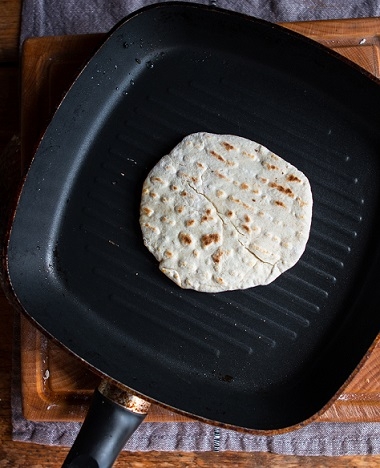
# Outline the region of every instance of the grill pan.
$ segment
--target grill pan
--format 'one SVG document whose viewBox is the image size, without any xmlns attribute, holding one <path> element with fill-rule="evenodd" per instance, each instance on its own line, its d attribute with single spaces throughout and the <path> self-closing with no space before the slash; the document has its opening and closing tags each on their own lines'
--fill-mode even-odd
<svg viewBox="0 0 380 468">
<path fill-rule="evenodd" d="M 156 4 L 133 14 L 116 26 L 74 83 L 53 118 L 37 150 L 20 195 L 7 246 L 7 271 L 13 294 L 24 311 L 43 330 L 101 374 L 135 391 L 138 395 L 210 422 L 264 434 L 296 428 L 311 420 L 331 402 L 374 343 L 379 330 L 379 240 L 380 120 L 380 86 L 372 76 L 325 48 L 279 26 L 236 13 L 189 3 Z M 312 227 L 305 253 L 297 264 L 268 286 L 216 294 L 182 290 L 161 273 L 154 258 L 143 245 L 138 219 L 142 182 L 154 164 L 188 134 L 200 131 L 238 135 L 260 142 L 304 172 L 311 182 L 314 202 Z"/>
</svg>

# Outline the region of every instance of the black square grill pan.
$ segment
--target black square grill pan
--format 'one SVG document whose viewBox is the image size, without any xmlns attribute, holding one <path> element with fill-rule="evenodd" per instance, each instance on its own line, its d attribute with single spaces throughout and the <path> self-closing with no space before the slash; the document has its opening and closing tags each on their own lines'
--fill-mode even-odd
<svg viewBox="0 0 380 468">
<path fill-rule="evenodd" d="M 22 308 L 40 327 L 99 372 L 132 389 L 144 397 L 206 420 L 254 431 L 278 431 L 304 423 L 325 408 L 354 371 L 375 340 L 379 331 L 379 270 L 380 86 L 372 76 L 316 43 L 270 23 L 223 10 L 189 3 L 165 3 L 151 6 L 132 15 L 115 28 L 79 76 L 58 109 L 41 142 L 22 189 L 9 240 L 7 262 L 10 284 Z M 311 235 L 301 261 L 268 286 L 216 294 L 182 290 L 160 272 L 156 261 L 144 246 L 139 225 L 139 206 L 143 180 L 156 162 L 188 134 L 200 131 L 238 135 L 260 142 L 304 172 L 311 182 L 314 201 Z"/>
</svg>

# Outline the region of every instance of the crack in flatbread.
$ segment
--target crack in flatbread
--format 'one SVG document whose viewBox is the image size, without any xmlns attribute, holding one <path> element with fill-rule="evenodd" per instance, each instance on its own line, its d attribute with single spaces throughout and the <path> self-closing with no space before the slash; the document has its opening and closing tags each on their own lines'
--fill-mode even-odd
<svg viewBox="0 0 380 468">
<path fill-rule="evenodd" d="M 200 196 L 205 197 L 208 202 L 214 207 L 216 213 L 219 217 L 224 225 L 231 226 L 236 230 L 237 234 L 241 236 L 246 239 L 249 237 L 242 231 L 230 220 L 229 220 L 221 214 L 216 204 L 209 198 L 203 193 L 199 191 L 194 187 L 190 184 L 187 185 L 193 190 Z M 263 260 L 256 252 L 257 251 L 252 250 L 243 243 L 238 237 L 237 240 L 247 252 L 255 257 L 259 261 L 271 265 L 276 264 L 271 262 Z"/>
</svg>

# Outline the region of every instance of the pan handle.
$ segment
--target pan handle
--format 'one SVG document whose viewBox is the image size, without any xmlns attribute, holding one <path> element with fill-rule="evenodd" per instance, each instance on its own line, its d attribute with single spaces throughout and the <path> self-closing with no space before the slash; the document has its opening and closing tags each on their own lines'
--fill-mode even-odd
<svg viewBox="0 0 380 468">
<path fill-rule="evenodd" d="M 127 441 L 144 419 L 149 409 L 150 403 L 104 380 L 95 391 L 89 410 L 75 441 L 68 454 L 62 466 L 64 468 L 111 468 Z"/>
</svg>

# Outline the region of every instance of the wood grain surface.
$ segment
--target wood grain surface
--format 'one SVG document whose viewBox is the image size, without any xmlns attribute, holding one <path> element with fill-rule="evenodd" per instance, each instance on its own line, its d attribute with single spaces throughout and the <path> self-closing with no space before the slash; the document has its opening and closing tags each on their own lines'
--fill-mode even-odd
<svg viewBox="0 0 380 468">
<path fill-rule="evenodd" d="M 149 453 L 122 453 L 114 466 L 119 467 L 147 468 L 156 467 L 168 468 L 175 467 L 274 467 L 325 467 L 370 468 L 380 466 L 380 456 L 314 457 L 302 457 L 286 456 L 263 453 L 177 453 L 147 452 Z M 0 467 L 60 467 L 68 448 L 51 447 L 13 442 L 11 435 L 11 418 L 10 395 L 12 336 L 14 311 L 0 290 L 0 314 L 1 318 L 0 337 Z M 331 46 L 347 57 L 357 61 L 368 70 L 379 76 L 379 59 L 378 34 L 380 30 L 380 23 L 378 19 L 364 19 L 322 22 L 302 23 L 288 25 L 293 29 Z M 2 1 L 2 10 L 0 14 L 0 60 L 15 60 L 16 62 L 5 68 L 6 72 L 0 75 L 0 89 L 7 87 L 7 94 L 11 93 L 16 100 L 19 91 L 17 79 L 19 71 L 17 57 L 18 29 L 13 26 L 19 24 L 20 0 Z M 380 388 L 379 379 L 380 357 L 375 355 L 376 349 L 370 359 L 351 383 L 353 400 L 364 392 L 369 395 L 368 408 L 376 407 L 378 400 L 377 394 Z M 10 115 L 13 123 L 9 125 L 10 136 L 18 131 L 18 111 L 7 98 L 0 95 L 0 117 Z M 368 414 L 368 419 L 377 418 L 378 412 Z M 5 144 L 0 141 L 0 154 Z M 41 131 L 46 122 L 42 122 L 41 126 L 37 124 Z M 33 70 L 30 70 L 30 79 L 33 80 Z M 61 381 L 61 385 L 66 386 L 68 382 Z M 83 382 L 78 386 L 83 388 Z"/>
<path fill-rule="evenodd" d="M 0 25 L 0 63 L 18 62 L 18 56 L 19 36 L 21 17 L 21 10 L 22 4 L 20 0 L 17 1 L 13 0 L 1 0 Z"/>
</svg>

